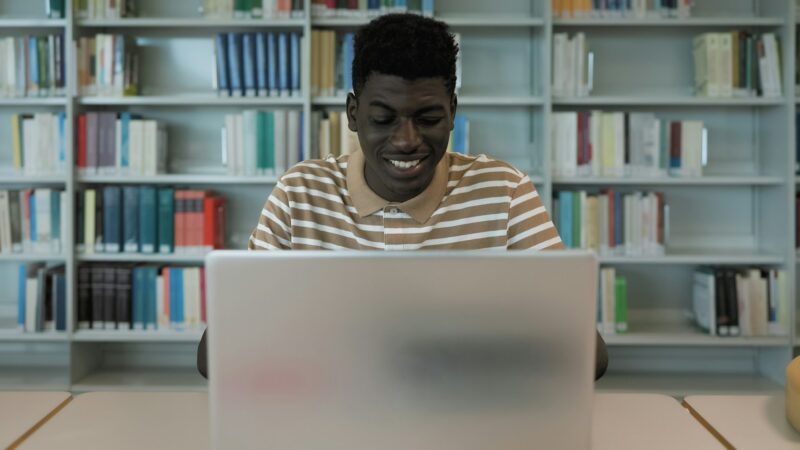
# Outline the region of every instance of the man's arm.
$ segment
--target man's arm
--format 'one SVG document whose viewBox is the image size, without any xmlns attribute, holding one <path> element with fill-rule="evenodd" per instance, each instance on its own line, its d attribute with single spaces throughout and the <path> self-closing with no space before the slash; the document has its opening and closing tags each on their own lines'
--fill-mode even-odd
<svg viewBox="0 0 800 450">
<path fill-rule="evenodd" d="M 564 249 L 564 245 L 539 196 L 528 176 L 524 176 L 520 181 L 512 196 L 507 229 L 507 248 L 511 250 L 520 249 L 551 250 L 559 250 Z M 596 353 L 595 380 L 599 379 L 606 371 L 608 364 L 608 355 L 606 345 L 600 334 L 596 331 Z"/>
</svg>

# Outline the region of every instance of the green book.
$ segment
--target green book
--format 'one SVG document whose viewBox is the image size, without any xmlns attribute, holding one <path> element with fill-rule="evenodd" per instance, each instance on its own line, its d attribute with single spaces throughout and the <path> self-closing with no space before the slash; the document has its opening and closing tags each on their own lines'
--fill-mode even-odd
<svg viewBox="0 0 800 450">
<path fill-rule="evenodd" d="M 46 0 L 47 12 L 48 18 L 53 19 L 59 19 L 64 18 L 64 0 Z"/>
<path fill-rule="evenodd" d="M 368 9 L 368 0 L 358 0 L 358 9 L 362 12 L 366 12 Z"/>
<path fill-rule="evenodd" d="M 158 250 L 157 231 L 157 201 L 156 188 L 151 186 L 141 186 L 138 191 L 139 197 L 139 218 L 139 251 L 143 253 L 154 253 Z"/>
<path fill-rule="evenodd" d="M 421 13 L 422 11 L 422 0 L 408 0 L 407 3 L 407 10 L 410 12 Z"/>
<path fill-rule="evenodd" d="M 274 112 L 266 112 L 266 128 L 265 163 L 265 169 L 268 171 L 274 171 L 275 167 L 275 141 Z"/>
<path fill-rule="evenodd" d="M 49 65 L 48 44 L 46 36 L 40 36 L 37 40 L 37 51 L 39 71 L 39 96 L 46 96 L 50 87 L 49 72 Z"/>
<path fill-rule="evenodd" d="M 622 277 L 616 277 L 615 282 L 615 329 L 617 333 L 623 333 L 627 331 L 628 326 L 627 285 L 627 280 Z"/>
<path fill-rule="evenodd" d="M 267 117 L 267 113 L 263 111 L 258 111 L 256 118 L 256 169 L 258 174 L 263 174 L 266 168 L 267 144 L 266 139 Z"/>
<path fill-rule="evenodd" d="M 573 192 L 572 201 L 573 202 L 572 209 L 572 248 L 581 248 L 582 244 L 581 239 L 581 193 L 578 191 Z"/>
<path fill-rule="evenodd" d="M 158 192 L 158 247 L 160 253 L 174 253 L 174 188 L 161 188 Z"/>
<path fill-rule="evenodd" d="M 250 4 L 250 0 L 234 0 L 234 18 L 246 18 L 250 16 L 251 11 Z"/>
</svg>

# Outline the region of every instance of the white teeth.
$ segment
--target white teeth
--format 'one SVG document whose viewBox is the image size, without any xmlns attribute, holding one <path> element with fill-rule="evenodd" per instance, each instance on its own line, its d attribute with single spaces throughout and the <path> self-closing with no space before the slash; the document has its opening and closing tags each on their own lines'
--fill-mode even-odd
<svg viewBox="0 0 800 450">
<path fill-rule="evenodd" d="M 394 166 L 402 169 L 406 169 L 414 167 L 419 164 L 420 160 L 406 161 L 402 161 L 390 160 L 390 161 Z"/>
</svg>

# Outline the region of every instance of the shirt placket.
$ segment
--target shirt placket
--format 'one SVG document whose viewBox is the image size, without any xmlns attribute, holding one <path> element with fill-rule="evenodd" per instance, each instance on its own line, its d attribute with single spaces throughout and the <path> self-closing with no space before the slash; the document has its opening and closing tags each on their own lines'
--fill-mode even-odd
<svg viewBox="0 0 800 450">
<path fill-rule="evenodd" d="M 403 248 L 404 238 L 403 234 L 392 233 L 388 233 L 387 230 L 392 229 L 398 229 L 402 227 L 403 220 L 401 217 L 402 214 L 399 208 L 395 205 L 390 204 L 383 208 L 384 228 L 384 242 L 386 250 L 400 250 Z"/>
</svg>

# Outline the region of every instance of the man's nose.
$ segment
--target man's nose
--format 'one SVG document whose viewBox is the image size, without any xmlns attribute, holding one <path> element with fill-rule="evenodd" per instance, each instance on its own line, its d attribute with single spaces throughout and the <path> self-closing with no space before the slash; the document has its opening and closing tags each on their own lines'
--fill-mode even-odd
<svg viewBox="0 0 800 450">
<path fill-rule="evenodd" d="M 396 151 L 407 152 L 414 152 L 421 144 L 421 137 L 412 119 L 402 119 L 392 135 L 391 144 Z"/>
</svg>

